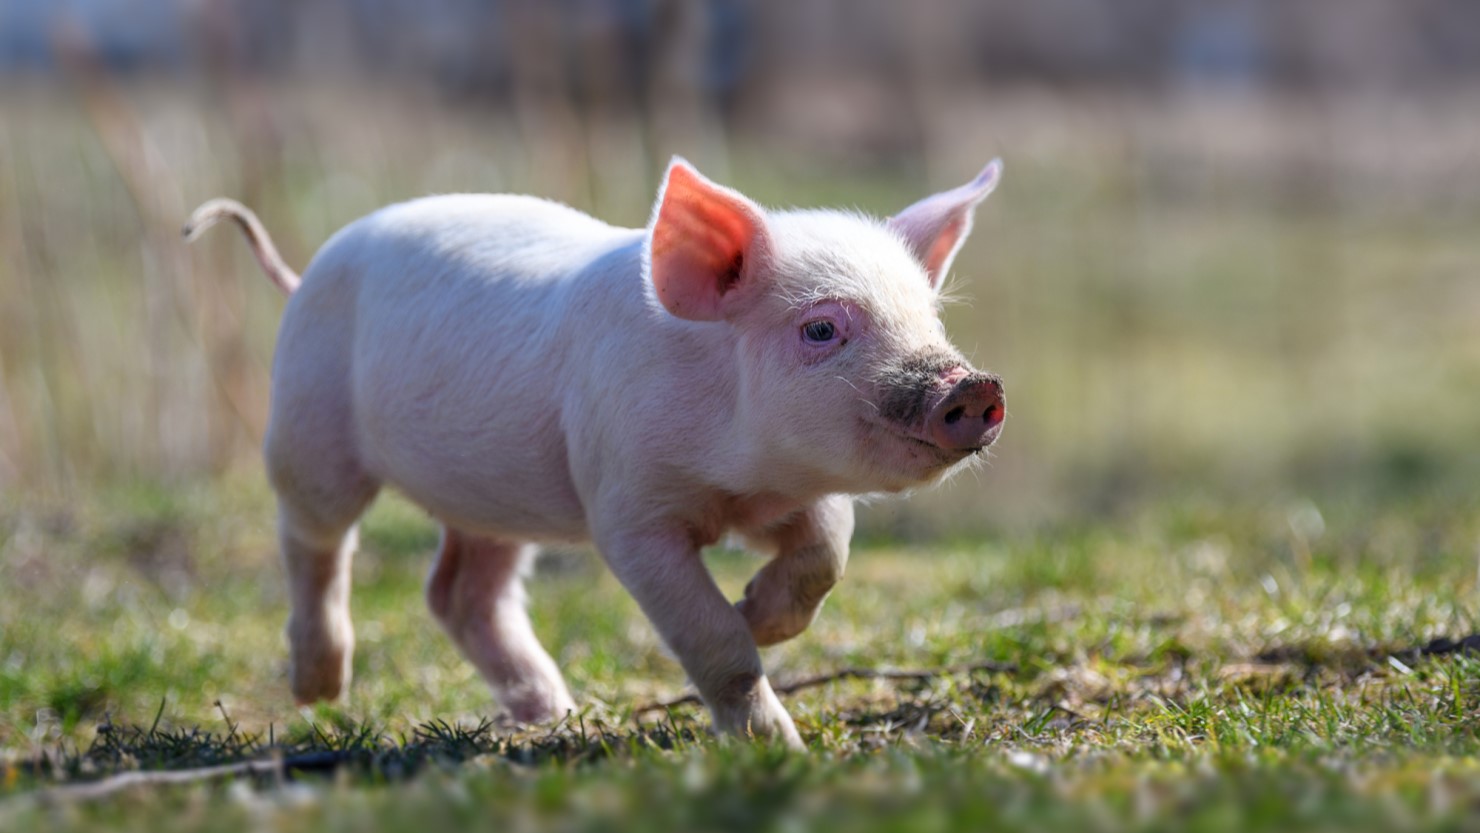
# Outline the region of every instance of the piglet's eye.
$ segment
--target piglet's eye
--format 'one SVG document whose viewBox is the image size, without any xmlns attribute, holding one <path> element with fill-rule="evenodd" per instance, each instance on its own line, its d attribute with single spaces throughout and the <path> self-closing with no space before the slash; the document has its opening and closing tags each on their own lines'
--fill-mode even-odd
<svg viewBox="0 0 1480 833">
<path fill-rule="evenodd" d="M 832 341 L 837 335 L 836 326 L 830 321 L 824 319 L 809 322 L 802 327 L 803 338 L 810 343 L 823 344 Z"/>
</svg>

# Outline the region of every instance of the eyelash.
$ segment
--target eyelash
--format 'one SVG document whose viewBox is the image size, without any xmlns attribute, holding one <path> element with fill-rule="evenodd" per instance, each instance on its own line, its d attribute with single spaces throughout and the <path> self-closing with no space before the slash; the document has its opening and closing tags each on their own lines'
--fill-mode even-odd
<svg viewBox="0 0 1480 833">
<path fill-rule="evenodd" d="M 831 342 L 837 338 L 837 328 L 834 323 L 825 319 L 819 319 L 805 323 L 802 328 L 802 338 L 809 343 L 821 345 Z M 814 328 L 825 328 L 826 334 L 819 337 L 813 334 Z"/>
</svg>

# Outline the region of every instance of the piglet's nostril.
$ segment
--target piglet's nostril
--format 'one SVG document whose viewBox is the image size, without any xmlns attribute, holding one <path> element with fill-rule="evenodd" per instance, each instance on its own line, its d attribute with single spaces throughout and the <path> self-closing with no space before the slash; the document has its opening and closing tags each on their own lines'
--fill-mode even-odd
<svg viewBox="0 0 1480 833">
<path fill-rule="evenodd" d="M 995 441 L 1005 416 L 1005 409 L 1001 383 L 996 377 L 979 372 L 961 380 L 951 387 L 933 410 L 927 420 L 932 441 L 941 448 L 965 451 L 976 451 Z"/>
</svg>

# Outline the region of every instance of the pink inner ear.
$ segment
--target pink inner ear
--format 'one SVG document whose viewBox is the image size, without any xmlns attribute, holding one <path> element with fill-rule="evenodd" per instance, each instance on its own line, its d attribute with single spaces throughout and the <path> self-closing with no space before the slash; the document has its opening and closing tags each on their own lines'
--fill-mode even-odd
<svg viewBox="0 0 1480 833">
<path fill-rule="evenodd" d="M 889 220 L 889 225 L 903 236 L 924 268 L 931 286 L 938 287 L 970 230 L 974 208 L 995 188 L 1001 172 L 1001 162 L 995 159 L 971 183 L 927 197 L 906 208 Z"/>
<path fill-rule="evenodd" d="M 938 284 L 942 278 L 962 240 L 962 234 L 967 225 L 967 218 L 964 214 L 948 219 L 929 246 L 923 262 L 932 285 Z"/>
<path fill-rule="evenodd" d="M 695 320 L 716 320 L 722 317 L 721 301 L 738 280 L 745 256 L 759 232 L 761 220 L 758 209 L 737 194 L 707 181 L 683 163 L 676 163 L 671 167 L 651 235 L 651 276 L 660 301 L 675 316 Z"/>
</svg>

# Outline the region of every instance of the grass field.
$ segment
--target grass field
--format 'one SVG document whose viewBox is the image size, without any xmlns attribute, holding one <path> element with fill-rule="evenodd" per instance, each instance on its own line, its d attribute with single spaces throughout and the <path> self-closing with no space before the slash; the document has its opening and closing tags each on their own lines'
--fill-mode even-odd
<svg viewBox="0 0 1480 833">
<path fill-rule="evenodd" d="M 1457 503 L 1317 507 L 1305 502 L 1242 508 L 1174 502 L 1109 523 L 914 547 L 863 541 L 844 581 L 809 634 L 765 654 L 778 683 L 846 668 L 948 670 L 913 680 L 837 680 L 787 697 L 810 751 L 803 755 L 714 741 L 694 705 L 635 715 L 633 708 L 682 693 L 684 681 L 632 604 L 591 554 L 555 553 L 532 583 L 536 627 L 564 668 L 585 709 L 578 721 L 556 728 L 520 729 L 498 723 L 486 690 L 425 613 L 418 596 L 435 530 L 412 506 L 384 498 L 368 519 L 353 598 L 360 642 L 350 703 L 295 712 L 286 690 L 281 624 L 285 606 L 270 541 L 268 494 L 246 476 L 205 490 L 117 490 L 82 506 L 8 509 L 0 574 L 10 600 L 0 611 L 0 744 L 5 760 L 0 826 L 9 829 L 492 829 L 768 829 L 947 830 L 1001 828 L 1253 830 L 1295 825 L 1324 829 L 1468 828 L 1480 803 L 1479 660 L 1443 644 L 1474 633 L 1479 512 Z M 177 769 L 276 756 L 306 763 L 283 784 L 274 776 L 130 790 L 87 802 L 46 790 L 129 770 Z M 756 564 L 744 554 L 719 552 L 710 559 L 726 590 L 736 594 Z"/>
<path fill-rule="evenodd" d="M 905 118 L 831 125 L 798 93 L 797 118 L 739 127 L 722 141 L 613 115 L 504 110 L 402 90 L 145 84 L 121 90 L 81 78 L 71 87 L 14 85 L 0 90 L 0 830 L 742 830 L 1480 829 L 1480 659 L 1453 645 L 1480 630 L 1480 449 L 1479 110 L 1470 91 L 1345 99 L 960 89 Z M 853 669 L 920 670 L 902 679 L 837 679 L 785 697 L 810 750 L 804 755 L 713 740 L 695 705 L 637 711 L 684 693 L 682 673 L 592 553 L 553 552 L 532 584 L 535 623 L 585 707 L 574 724 L 528 729 L 500 723 L 486 689 L 429 619 L 419 595 L 436 532 L 419 511 L 387 495 L 369 517 L 355 571 L 356 677 L 348 704 L 298 712 L 289 701 L 281 626 L 286 612 L 258 446 L 280 301 L 231 233 L 183 249 L 177 225 L 196 201 L 227 193 L 256 207 L 295 266 L 339 226 L 385 203 L 445 190 L 517 190 L 558 198 L 617 223 L 641 224 L 670 151 L 771 205 L 853 205 L 881 216 L 1002 156 L 1008 169 L 961 257 L 948 329 L 970 357 L 1005 376 L 1010 418 L 990 466 L 925 494 L 866 507 L 849 573 L 809 633 L 764 655 L 777 684 Z M 168 771 L 271 760 L 261 773 L 85 798 L 78 788 L 123 773 Z M 733 596 L 758 565 L 741 553 L 712 552 L 712 567 Z"/>
</svg>

